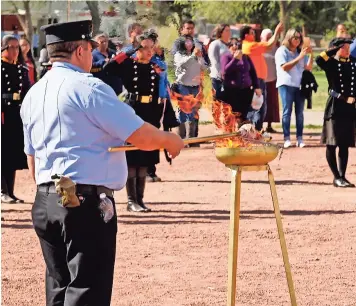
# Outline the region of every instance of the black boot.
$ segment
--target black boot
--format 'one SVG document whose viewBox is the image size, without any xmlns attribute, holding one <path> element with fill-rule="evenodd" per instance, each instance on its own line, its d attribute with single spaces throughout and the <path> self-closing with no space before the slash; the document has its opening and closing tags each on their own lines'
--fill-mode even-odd
<svg viewBox="0 0 356 306">
<path fill-rule="evenodd" d="M 146 177 L 138 177 L 137 180 L 137 186 L 136 190 L 137 198 L 137 203 L 143 208 L 145 212 L 149 212 L 152 210 L 146 206 L 145 205 L 143 201 L 145 187 L 146 181 Z"/>
<path fill-rule="evenodd" d="M 144 212 L 145 210 L 137 203 L 136 188 L 136 177 L 132 177 L 127 179 L 126 188 L 127 192 L 128 200 L 127 210 L 131 212 Z"/>
</svg>

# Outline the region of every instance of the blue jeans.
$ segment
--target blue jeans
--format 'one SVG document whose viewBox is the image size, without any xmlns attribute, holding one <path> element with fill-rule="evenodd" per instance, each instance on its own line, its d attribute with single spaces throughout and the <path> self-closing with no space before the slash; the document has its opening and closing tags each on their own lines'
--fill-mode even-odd
<svg viewBox="0 0 356 306">
<path fill-rule="evenodd" d="M 302 140 L 303 136 L 304 120 L 304 109 L 305 99 L 302 97 L 300 89 L 296 87 L 286 86 L 288 85 L 283 85 L 278 88 L 279 92 L 282 102 L 283 110 L 282 123 L 284 138 L 286 140 L 290 140 L 290 125 L 291 117 L 293 106 L 293 101 L 295 104 L 296 127 L 297 133 L 297 139 L 298 141 Z"/>
<path fill-rule="evenodd" d="M 263 104 L 259 110 L 254 110 L 251 106 L 246 118 L 253 123 L 252 124 L 256 126 L 254 127 L 258 130 L 262 130 L 263 126 L 263 123 L 266 116 L 267 110 L 267 97 L 266 84 L 264 80 L 263 79 L 259 79 L 258 78 L 260 90 L 261 89 L 264 100 Z"/>
<path fill-rule="evenodd" d="M 191 113 L 187 114 L 179 110 L 179 114 L 178 119 L 180 123 L 179 130 L 179 135 L 180 135 L 182 139 L 194 137 L 198 136 L 197 135 L 197 130 L 199 121 L 195 118 L 196 112 L 194 111 Z M 179 83 L 177 89 L 179 94 L 184 95 L 193 95 L 194 97 L 198 94 L 199 90 L 199 86 L 187 86 L 180 84 Z M 187 132 L 188 130 L 188 136 L 187 134 L 186 136 Z"/>
</svg>

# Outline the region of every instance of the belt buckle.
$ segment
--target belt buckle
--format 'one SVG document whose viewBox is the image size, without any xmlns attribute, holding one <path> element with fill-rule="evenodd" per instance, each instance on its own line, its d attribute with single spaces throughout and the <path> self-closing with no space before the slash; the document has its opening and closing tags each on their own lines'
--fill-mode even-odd
<svg viewBox="0 0 356 306">
<path fill-rule="evenodd" d="M 151 102 L 152 100 L 152 96 L 150 95 L 148 96 L 141 96 L 141 103 L 145 103 L 146 104 Z"/>
<path fill-rule="evenodd" d="M 20 94 L 18 93 L 13 93 L 13 95 L 12 99 L 15 100 L 20 100 Z"/>
</svg>

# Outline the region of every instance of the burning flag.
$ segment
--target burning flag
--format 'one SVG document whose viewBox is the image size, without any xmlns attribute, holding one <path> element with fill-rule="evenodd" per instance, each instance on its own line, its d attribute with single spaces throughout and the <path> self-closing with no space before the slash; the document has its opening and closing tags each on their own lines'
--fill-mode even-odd
<svg viewBox="0 0 356 306">
<path fill-rule="evenodd" d="M 231 105 L 218 100 L 215 98 L 213 98 L 212 113 L 215 126 L 220 130 L 226 133 L 239 132 L 240 136 L 220 140 L 216 142 L 216 146 L 219 147 L 237 148 L 238 147 L 250 147 L 258 145 L 258 141 L 264 141 L 262 134 L 254 128 L 254 126 L 248 122 L 244 123 L 240 112 L 233 112 Z M 213 92 L 213 97 L 215 96 Z"/>
<path fill-rule="evenodd" d="M 198 111 L 202 105 L 201 100 L 202 95 L 202 91 L 199 91 L 198 95 L 195 97 L 192 95 L 182 95 L 173 91 L 170 92 L 171 101 L 177 103 L 181 111 L 187 114 L 189 114 L 195 111 L 195 118 L 198 119 L 199 117 Z"/>
</svg>

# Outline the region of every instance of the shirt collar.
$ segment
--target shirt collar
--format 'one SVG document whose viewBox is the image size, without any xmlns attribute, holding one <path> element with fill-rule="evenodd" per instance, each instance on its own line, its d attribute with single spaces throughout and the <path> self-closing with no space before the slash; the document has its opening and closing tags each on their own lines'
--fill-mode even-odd
<svg viewBox="0 0 356 306">
<path fill-rule="evenodd" d="M 52 68 L 58 67 L 62 68 L 66 68 L 79 72 L 84 73 L 86 72 L 79 67 L 70 63 L 66 62 L 54 62 L 52 66 Z"/>
<path fill-rule="evenodd" d="M 343 62 L 348 62 L 351 60 L 349 58 L 345 58 L 338 56 L 340 55 L 335 55 L 334 58 L 335 59 L 338 61 Z"/>
</svg>

